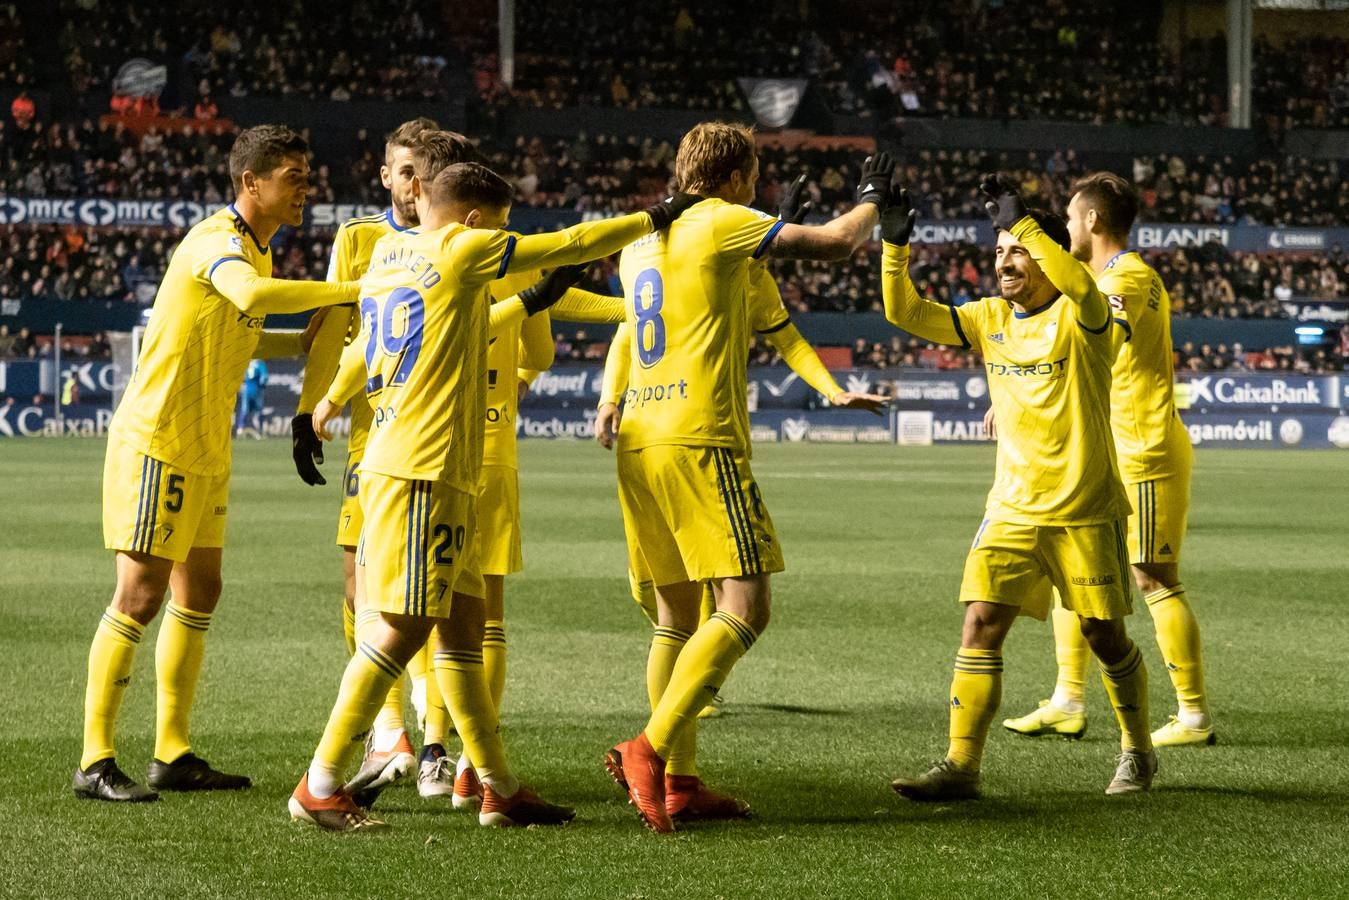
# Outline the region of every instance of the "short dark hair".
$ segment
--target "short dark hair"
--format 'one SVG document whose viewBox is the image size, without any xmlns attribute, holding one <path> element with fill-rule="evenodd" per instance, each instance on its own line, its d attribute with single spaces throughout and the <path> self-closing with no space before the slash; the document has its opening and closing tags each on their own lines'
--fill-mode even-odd
<svg viewBox="0 0 1349 900">
<path fill-rule="evenodd" d="M 440 130 L 423 130 L 410 140 L 412 152 L 414 174 L 426 185 L 432 183 L 445 168 L 459 163 L 480 162 L 481 156 L 477 149 L 467 137 L 456 132 Z"/>
<path fill-rule="evenodd" d="M 438 173 L 429 187 L 430 198 L 433 203 L 459 205 L 474 207 L 505 208 L 511 205 L 514 195 L 514 190 L 510 183 L 482 164 L 474 162 L 452 164 Z"/>
<path fill-rule="evenodd" d="M 385 139 L 385 157 L 386 163 L 395 149 L 400 147 L 411 148 L 416 138 L 423 132 L 440 130 L 438 123 L 427 117 L 418 117 L 401 124 L 387 135 Z"/>
<path fill-rule="evenodd" d="M 1113 236 L 1126 238 L 1138 214 L 1139 203 L 1136 192 L 1128 181 L 1119 175 L 1104 171 L 1090 174 L 1077 181 L 1073 190 L 1080 196 L 1083 203 L 1097 212 L 1107 233 Z"/>
<path fill-rule="evenodd" d="M 245 171 L 251 171 L 260 176 L 266 176 L 280 166 L 286 157 L 295 155 L 306 156 L 310 146 L 302 136 L 284 125 L 266 124 L 245 129 L 238 134 L 231 149 L 229 159 L 229 173 L 236 193 L 242 189 L 242 176 Z"/>
</svg>

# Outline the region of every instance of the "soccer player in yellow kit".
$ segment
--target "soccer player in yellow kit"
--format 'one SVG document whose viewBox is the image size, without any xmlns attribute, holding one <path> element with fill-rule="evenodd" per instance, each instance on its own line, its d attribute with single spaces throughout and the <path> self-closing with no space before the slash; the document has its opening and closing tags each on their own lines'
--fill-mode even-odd
<svg viewBox="0 0 1349 900">
<path fill-rule="evenodd" d="M 477 560 L 476 507 L 485 422 L 489 307 L 487 284 L 512 272 L 573 265 L 603 256 L 673 220 L 691 202 L 686 197 L 630 216 L 579 225 L 561 232 L 523 237 L 504 231 L 513 191 L 510 185 L 480 164 L 464 163 L 447 166 L 428 185 L 415 178 L 411 188 L 421 223 L 419 232 L 384 239 L 361 286 L 362 333 L 346 351 L 338 375 L 363 358 L 375 422 L 362 463 L 360 492 L 366 520 L 358 550 L 358 578 L 364 578 L 368 603 L 381 612 L 348 664 L 335 707 L 311 764 L 288 802 L 292 817 L 335 832 L 383 828 L 341 786 L 340 773 L 404 666 L 435 630 L 435 675 L 484 790 L 479 823 L 498 826 L 561 823 L 573 817 L 573 811 L 546 803 L 520 784 L 507 763 L 484 670 L 482 650 L 486 592 Z M 544 307 L 563 293 L 550 287 L 556 273 L 518 299 L 528 313 Z M 329 406 L 346 399 L 328 395 Z"/>
<path fill-rule="evenodd" d="M 380 181 L 390 192 L 390 207 L 381 214 L 350 219 L 336 231 L 328 273 L 328 281 L 360 280 L 368 269 L 375 244 L 386 235 L 404 232 L 417 224 L 417 213 L 409 191 L 413 176 L 412 145 L 421 133 L 439 128 L 432 119 L 418 118 L 403 123 L 387 136 Z M 299 476 L 309 485 L 327 484 L 315 463 L 323 463 L 322 445 L 313 430 L 312 413 L 333 380 L 343 348 L 354 338 L 361 324 L 354 303 L 327 315 L 316 336 L 306 364 L 296 417 L 292 420 L 292 452 Z M 336 541 L 342 552 L 344 580 L 343 629 L 349 656 L 356 647 L 359 586 L 354 578 L 356 549 L 363 521 L 358 495 L 359 469 L 373 415 L 363 393 L 352 396 L 346 465 L 344 469 Z M 362 786 L 376 791 L 414 771 L 415 755 L 404 724 L 405 678 L 395 684 L 372 729 L 369 750 L 362 766 Z M 453 161 L 464 161 L 477 153 L 465 137 L 447 131 L 447 142 L 461 151 Z"/>
<path fill-rule="evenodd" d="M 486 619 L 483 644 L 484 667 L 494 707 L 499 715 L 506 685 L 507 657 L 504 586 L 506 577 L 523 569 L 516 428 L 521 386 L 552 365 L 554 350 L 551 321 L 555 319 L 593 323 L 621 322 L 623 314 L 622 299 L 571 288 L 552 307 L 519 320 L 517 295 L 538 280 L 541 273 L 522 271 L 492 283 L 493 319 L 487 357 L 488 379 L 483 462 L 478 495 L 480 566 L 486 590 Z M 428 737 L 421 757 L 418 785 L 423 797 L 451 793 L 455 808 L 475 808 L 481 804 L 482 788 L 465 749 L 452 769 L 433 735 Z M 445 786 L 452 780 L 452 791 Z"/>
<path fill-rule="evenodd" d="M 826 398 L 832 407 L 865 410 L 880 416 L 887 402 L 884 396 L 844 391 L 791 320 L 777 287 L 765 264 L 757 263 L 750 268 L 750 328 L 776 349 L 784 362 L 809 385 Z M 607 356 L 599 405 L 608 428 L 596 433 L 596 441 L 607 450 L 614 446 L 621 417 L 620 405 L 627 390 L 628 362 L 631 352 L 631 328 L 622 325 L 616 332 Z M 644 560 L 633 560 L 634 567 L 628 571 L 633 600 L 657 629 L 651 649 L 653 684 L 663 683 L 661 655 L 676 654 L 691 634 L 658 625 L 655 588 Z M 667 763 L 667 772 L 672 778 L 696 775 L 693 750 L 697 729 L 688 729 L 689 750 L 676 747 Z M 698 625 L 702 625 L 716 608 L 714 593 L 710 582 L 703 585 Z M 700 716 L 717 715 L 720 708 L 709 704 Z M 799 221 L 787 216 L 779 216 L 786 221 Z"/>
<path fill-rule="evenodd" d="M 1178 713 L 1151 735 L 1156 746 L 1213 744 L 1216 739 L 1206 697 L 1199 627 L 1179 576 L 1179 558 L 1187 520 L 1193 449 L 1174 402 L 1173 352 L 1170 334 L 1170 300 L 1158 274 L 1127 246 L 1129 232 L 1137 213 L 1137 199 L 1128 181 L 1110 173 L 1096 173 L 1080 181 L 1067 209 L 1072 255 L 1092 268 L 1099 290 L 1113 306 L 1118 354 L 1114 360 L 1111 396 L 1111 424 L 1122 478 L 1134 509 L 1126 530 L 1132 574 L 1152 615 L 1158 643 L 1177 696 Z M 1028 735 L 1059 734 L 1078 738 L 1086 729 L 1084 693 L 1087 650 L 1072 612 L 1056 605 L 1053 618 L 1058 674 L 1054 695 L 1029 714 L 1003 723 L 1009 730 Z"/>
<path fill-rule="evenodd" d="M 1124 527 L 1130 509 L 1118 474 L 1110 425 L 1110 380 L 1114 354 L 1111 309 L 1086 269 L 1070 255 L 1067 228 L 1056 216 L 1028 212 L 1008 180 L 991 175 L 983 182 L 998 235 L 995 257 L 1002 295 L 954 307 L 921 299 L 908 276 L 908 241 L 916 218 L 903 191 L 882 219 L 884 301 L 888 321 L 923 339 L 975 349 L 983 356 L 999 433 L 995 480 L 966 562 L 960 592 L 966 614 L 950 692 L 950 741 L 946 756 L 926 773 L 893 781 L 894 790 L 913 800 L 936 801 L 977 798 L 983 747 L 1001 697 L 1002 643 L 1019 613 L 1046 618 L 1056 588 L 1064 605 L 1078 615 L 1082 632 L 1097 659 L 1122 731 L 1121 752 L 1107 795 L 1147 791 L 1158 766 L 1148 730 L 1146 670 L 1138 647 L 1127 636 L 1123 618 L 1131 612 Z"/>
<path fill-rule="evenodd" d="M 744 804 L 710 792 L 697 777 L 667 779 L 667 760 L 734 665 L 769 623 L 770 575 L 784 567 L 771 519 L 751 473 L 746 383 L 751 261 L 769 254 L 826 259 L 846 258 L 873 230 L 893 166 L 883 154 L 864 164 L 857 208 L 824 226 L 810 227 L 787 223 L 748 208 L 759 172 L 753 134 L 742 125 L 712 122 L 696 126 L 682 138 L 676 158 L 676 179 L 681 189 L 707 196 L 664 234 L 649 236 L 624 249 L 620 262 L 632 339 L 627 396 L 617 447 L 618 486 L 631 567 L 648 566 L 657 589 L 657 627 L 692 636 L 661 656 L 660 672 L 649 662 L 647 678 L 654 709 L 642 733 L 605 753 L 605 767 L 628 795 L 647 826 L 663 834 L 675 831 L 672 816 L 690 806 L 735 812 Z M 712 581 L 718 609 L 703 625 L 697 625 L 702 581 Z M 612 432 L 617 409 L 609 404 L 597 416 L 597 432 Z"/>
<path fill-rule="evenodd" d="M 236 201 L 192 227 L 176 250 L 159 289 L 134 375 L 110 425 L 103 484 L 103 528 L 106 547 L 116 552 L 117 583 L 112 603 L 103 614 L 90 649 L 85 706 L 84 748 L 73 782 L 77 796 L 113 801 L 156 800 L 155 790 L 203 790 L 248 788 L 249 778 L 217 772 L 192 751 L 187 728 L 208 629 L 219 596 L 231 453 L 231 424 L 236 396 L 250 358 L 297 346 L 295 336 L 264 335 L 263 317 L 353 301 L 357 283 L 313 283 L 273 279 L 268 242 L 282 224 L 300 226 L 309 182 L 306 141 L 286 127 L 266 124 L 240 132 L 228 157 Z M 146 789 L 125 775 L 115 762 L 114 725 L 143 631 L 159 612 L 170 587 L 174 597 L 159 633 L 156 651 L 156 741 Z"/>
</svg>

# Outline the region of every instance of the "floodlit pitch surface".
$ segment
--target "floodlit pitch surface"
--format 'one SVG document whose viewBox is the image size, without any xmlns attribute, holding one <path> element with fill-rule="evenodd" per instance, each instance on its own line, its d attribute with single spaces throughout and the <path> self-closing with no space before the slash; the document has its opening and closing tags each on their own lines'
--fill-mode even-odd
<svg viewBox="0 0 1349 900">
<path fill-rule="evenodd" d="M 953 596 L 993 469 L 991 448 L 763 446 L 754 465 L 785 547 L 790 570 L 775 580 L 774 624 L 725 685 L 726 715 L 702 726 L 702 767 L 707 780 L 752 802 L 753 821 L 690 827 L 673 838 L 648 834 L 600 766 L 604 749 L 638 730 L 645 717 L 643 667 L 649 628 L 628 596 L 611 457 L 589 443 L 527 442 L 521 453 L 527 570 L 507 582 L 507 617 L 511 659 L 503 722 L 511 756 L 524 778 L 549 798 L 577 806 L 577 822 L 555 830 L 494 831 L 403 786 L 389 790 L 377 807 L 395 829 L 381 836 L 329 836 L 290 822 L 284 802 L 306 764 L 335 696 L 342 665 L 339 558 L 332 543 L 343 454 L 330 450 L 327 489 L 305 488 L 294 475 L 284 442 L 237 444 L 223 597 L 211 632 L 194 722 L 195 750 L 226 770 L 250 773 L 256 787 L 239 795 L 168 795 L 158 804 L 124 808 L 74 799 L 69 782 L 78 756 L 87 646 L 113 586 L 113 558 L 100 547 L 101 441 L 36 440 L 0 442 L 4 547 L 0 576 L 0 659 L 4 660 L 0 793 L 6 801 L 0 896 L 594 896 L 609 897 L 794 896 L 1341 896 L 1348 882 L 1345 756 L 1349 733 L 1344 586 L 1349 568 L 1349 454 L 1204 450 L 1199 455 L 1184 577 L 1202 626 L 1220 742 L 1215 748 L 1163 750 L 1155 791 L 1147 797 L 1105 798 L 1119 735 L 1099 684 L 1091 684 L 1089 733 L 1082 743 L 1017 738 L 996 725 L 985 757 L 984 801 L 919 807 L 891 793 L 890 777 L 917 771 L 944 751 L 946 691 L 961 618 Z M 1048 627 L 1026 619 L 1008 640 L 1002 716 L 1026 712 L 1050 692 L 1054 667 Z M 120 763 L 143 778 L 152 745 L 154 629 L 143 642 L 121 717 Z M 1141 601 L 1129 626 L 1146 651 L 1155 722 L 1172 712 L 1172 694 Z"/>
</svg>

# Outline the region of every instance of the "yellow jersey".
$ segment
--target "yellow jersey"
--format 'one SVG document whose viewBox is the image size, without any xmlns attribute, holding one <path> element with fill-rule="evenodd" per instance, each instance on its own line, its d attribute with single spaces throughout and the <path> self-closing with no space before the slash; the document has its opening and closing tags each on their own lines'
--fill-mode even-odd
<svg viewBox="0 0 1349 900">
<path fill-rule="evenodd" d="M 1018 313 L 1001 297 L 986 298 L 956 307 L 921 299 L 908 276 L 908 247 L 883 246 L 882 283 L 888 320 L 920 338 L 974 349 L 983 356 L 998 435 L 995 481 L 986 501 L 987 517 L 1014 524 L 1064 526 L 1095 524 L 1126 518 L 1131 510 L 1119 476 L 1110 421 L 1110 388 L 1114 349 L 1110 309 L 1085 267 L 1055 243 L 1028 217 L 1015 224 L 1011 231 L 1061 293 L 1052 302 L 1030 313 Z"/>
<path fill-rule="evenodd" d="M 460 491 L 475 492 L 483 459 L 487 396 L 487 362 L 490 295 L 487 284 L 511 274 L 578 263 L 609 255 L 651 230 L 651 217 L 641 213 L 578 225 L 555 233 L 524 236 L 501 230 L 473 229 L 454 223 L 432 231 L 387 236 L 376 245 L 370 268 L 361 282 L 361 332 L 346 350 L 334 386 L 344 382 L 343 371 L 355 367 L 363 354 L 367 396 L 373 409 L 373 424 L 361 470 L 411 480 L 439 480 Z"/>
<path fill-rule="evenodd" d="M 1190 470 L 1193 460 L 1192 446 L 1175 404 L 1173 350 L 1170 331 L 1170 299 L 1158 273 L 1133 252 L 1122 252 L 1109 261 L 1096 279 L 1098 288 L 1111 304 L 1116 325 L 1116 339 L 1119 349 L 1114 362 L 1111 395 L 1111 423 L 1122 478 L 1130 483 L 1170 477 Z"/>
<path fill-rule="evenodd" d="M 750 339 L 751 262 L 763 256 L 783 223 L 762 213 L 717 199 L 707 199 L 688 210 L 665 231 L 650 235 L 623 249 L 619 267 L 625 291 L 625 323 L 632 335 L 623 423 L 619 433 L 619 450 L 633 450 L 655 445 L 719 446 L 751 452 L 746 394 L 747 347 Z"/>
<path fill-rule="evenodd" d="M 174 252 L 155 299 L 134 373 L 110 424 L 108 433 L 143 454 L 192 474 L 221 475 L 230 467 L 232 423 L 236 396 L 262 334 L 265 315 L 247 314 L 217 290 L 210 280 L 219 266 L 246 264 L 263 277 L 271 277 L 272 256 L 231 204 L 192 227 Z"/>
<path fill-rule="evenodd" d="M 310 414 L 324 395 L 336 372 L 342 349 L 354 339 L 361 325 L 356 304 L 331 310 L 314 337 L 306 362 L 297 412 Z M 410 230 L 398 225 L 390 209 L 379 215 L 353 218 L 343 223 L 335 234 L 327 275 L 328 282 L 359 281 L 368 270 L 375 245 L 384 236 Z M 348 454 L 358 456 L 364 451 L 373 411 L 363 394 L 358 394 L 350 400 L 350 432 L 348 440 Z"/>
</svg>

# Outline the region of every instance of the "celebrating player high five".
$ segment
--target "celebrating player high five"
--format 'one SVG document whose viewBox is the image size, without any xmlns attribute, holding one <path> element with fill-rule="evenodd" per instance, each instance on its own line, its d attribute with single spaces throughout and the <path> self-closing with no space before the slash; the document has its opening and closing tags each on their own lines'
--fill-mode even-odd
<svg viewBox="0 0 1349 900">
<path fill-rule="evenodd" d="M 893 166 L 882 154 L 864 164 L 857 208 L 825 225 L 813 227 L 787 223 L 749 209 L 759 170 L 753 135 L 744 125 L 701 123 L 683 137 L 675 161 L 679 188 L 708 196 L 663 234 L 650 235 L 625 249 L 619 262 L 632 338 L 626 399 L 617 440 L 618 485 L 631 571 L 649 570 L 657 590 L 657 632 L 646 673 L 653 712 L 642 732 L 606 753 L 605 768 L 626 791 L 648 828 L 665 833 L 674 831 L 673 813 L 722 818 L 744 814 L 744 803 L 710 792 L 696 775 L 667 772 L 667 763 L 696 725 L 697 715 L 769 623 L 771 573 L 784 569 L 782 556 L 768 511 L 751 471 L 746 385 L 747 348 L 750 336 L 750 266 L 766 254 L 834 260 L 850 255 L 874 228 Z M 702 581 L 713 583 L 718 609 L 704 624 L 697 624 Z M 611 432 L 619 409 L 610 403 L 599 411 L 597 432 Z"/>
<path fill-rule="evenodd" d="M 1179 577 L 1179 561 L 1188 510 L 1193 449 L 1175 406 L 1173 391 L 1173 353 L 1170 332 L 1170 299 L 1159 275 L 1128 247 L 1128 236 L 1139 206 L 1130 184 L 1119 176 L 1102 172 L 1081 180 L 1069 205 L 1067 222 L 1073 256 L 1090 266 L 1099 290 L 1113 306 L 1117 347 L 1111 391 L 1111 423 L 1121 474 L 1134 509 L 1127 528 L 1129 558 L 1134 578 L 1153 617 L 1158 643 L 1177 697 L 1178 713 L 1152 735 L 1156 745 L 1212 744 L 1216 739 L 1206 699 L 1199 627 Z M 1053 696 L 1032 713 L 1002 723 L 1010 730 L 1029 735 L 1052 734 L 1079 736 L 1086 730 L 1084 691 L 1087 651 L 1074 613 L 1057 605 L 1052 614 L 1059 675 Z"/>
<path fill-rule="evenodd" d="M 173 595 L 156 647 L 157 712 L 155 749 L 147 780 L 157 790 L 235 789 L 250 786 L 248 777 L 218 773 L 192 751 L 187 726 L 203 656 L 205 637 L 219 596 L 231 457 L 231 426 L 236 396 L 251 357 L 301 350 L 294 335 L 268 335 L 263 332 L 264 316 L 350 302 L 357 296 L 357 282 L 319 283 L 273 279 L 269 242 L 281 225 L 300 226 L 309 184 L 308 146 L 302 137 L 282 126 L 263 125 L 241 131 L 228 157 L 236 201 L 193 227 L 177 248 L 157 294 L 136 370 L 110 426 L 103 485 L 105 545 L 116 552 L 117 584 L 112 603 L 104 613 L 90 648 L 85 706 L 84 749 L 73 783 L 77 796 L 114 801 L 152 801 L 158 795 L 129 779 L 116 764 L 113 738 L 117 714 L 145 628 L 158 613 L 171 586 Z"/>
<path fill-rule="evenodd" d="M 374 417 L 359 488 L 366 521 L 356 559 L 370 606 L 380 612 L 347 666 L 337 701 L 311 765 L 290 799 L 291 815 L 328 830 L 347 831 L 382 827 L 342 787 L 341 772 L 405 664 L 436 633 L 435 676 L 485 791 L 479 821 L 486 825 L 553 824 L 571 819 L 573 811 L 544 802 L 520 784 L 507 763 L 484 670 L 482 651 L 486 594 L 477 560 L 476 509 L 485 420 L 489 310 L 488 283 L 512 272 L 569 265 L 601 257 L 670 222 L 696 198 L 680 198 L 638 214 L 580 225 L 558 233 L 524 237 L 504 231 L 513 192 L 509 185 L 482 165 L 467 163 L 445 167 L 417 164 L 417 172 L 440 169 L 429 184 L 416 177 L 411 188 L 421 223 L 420 232 L 388 237 L 377 246 L 371 269 L 362 282 L 362 332 L 344 354 L 337 381 L 352 360 L 363 360 Z M 562 294 L 563 270 L 516 300 L 529 313 L 545 307 Z M 413 156 L 435 149 L 420 142 Z M 328 403 L 339 405 L 346 397 L 329 394 Z"/>
<path fill-rule="evenodd" d="M 1158 765 L 1148 729 L 1146 672 L 1139 648 L 1128 638 L 1122 618 L 1131 612 L 1124 532 L 1129 506 L 1118 474 L 1110 423 L 1110 382 L 1114 353 L 1111 308 L 1085 268 L 1070 255 L 1067 227 L 1057 217 L 1027 210 L 1008 181 L 992 175 L 983 182 L 997 232 L 996 263 L 1002 295 L 954 308 L 920 298 L 908 275 L 908 242 L 916 218 L 902 190 L 883 218 L 883 294 L 888 320 L 923 339 L 977 349 L 983 356 L 999 433 L 996 473 L 984 516 L 967 559 L 959 595 L 966 614 L 949 697 L 950 741 L 945 757 L 926 773 L 893 781 L 894 790 L 911 799 L 937 801 L 978 797 L 982 748 L 1001 697 L 1002 643 L 1019 613 L 1045 618 L 1056 588 L 1097 658 L 1122 731 L 1122 750 L 1108 795 L 1148 790 Z"/>
</svg>

